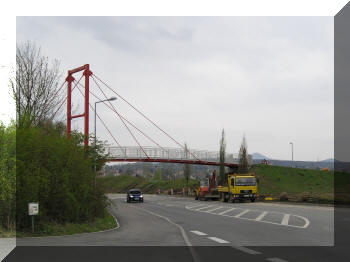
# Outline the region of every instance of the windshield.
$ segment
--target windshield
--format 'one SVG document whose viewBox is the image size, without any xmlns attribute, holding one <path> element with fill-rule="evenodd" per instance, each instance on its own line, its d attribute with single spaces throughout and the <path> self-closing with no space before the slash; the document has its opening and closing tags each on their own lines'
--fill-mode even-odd
<svg viewBox="0 0 350 262">
<path fill-rule="evenodd" d="M 236 185 L 239 186 L 255 186 L 256 184 L 256 178 L 254 177 L 239 177 L 241 178 L 236 178 Z"/>
<path fill-rule="evenodd" d="M 136 194 L 141 194 L 141 192 L 137 190 L 133 190 L 133 191 L 128 192 L 133 195 Z"/>
</svg>

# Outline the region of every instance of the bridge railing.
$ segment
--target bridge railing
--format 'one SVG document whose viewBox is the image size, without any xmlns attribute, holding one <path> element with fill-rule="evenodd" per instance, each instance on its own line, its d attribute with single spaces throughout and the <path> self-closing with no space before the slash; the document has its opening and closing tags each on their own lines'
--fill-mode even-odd
<svg viewBox="0 0 350 262">
<path fill-rule="evenodd" d="M 185 150 L 180 148 L 171 148 L 169 147 L 164 149 L 155 147 L 143 147 L 143 151 L 140 147 L 134 146 L 131 147 L 107 147 L 106 149 L 111 159 L 144 159 L 148 157 L 154 159 L 190 160 L 194 160 L 211 161 L 218 162 L 220 158 L 219 153 L 220 152 L 191 149 L 187 150 L 190 152 L 185 152 Z M 225 163 L 238 163 L 238 154 L 226 154 L 225 159 Z"/>
</svg>

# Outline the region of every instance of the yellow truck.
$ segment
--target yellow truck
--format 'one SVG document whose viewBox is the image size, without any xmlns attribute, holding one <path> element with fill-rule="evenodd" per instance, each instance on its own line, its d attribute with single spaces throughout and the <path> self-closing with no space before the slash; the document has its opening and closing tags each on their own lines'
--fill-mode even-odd
<svg viewBox="0 0 350 262">
<path fill-rule="evenodd" d="M 237 200 L 241 202 L 245 200 L 249 200 L 253 203 L 257 197 L 257 180 L 255 176 L 250 174 L 245 175 L 241 174 L 237 175 L 238 174 L 229 174 L 228 177 L 227 186 L 218 186 L 218 190 L 220 199 L 225 202 L 234 202 Z"/>
</svg>

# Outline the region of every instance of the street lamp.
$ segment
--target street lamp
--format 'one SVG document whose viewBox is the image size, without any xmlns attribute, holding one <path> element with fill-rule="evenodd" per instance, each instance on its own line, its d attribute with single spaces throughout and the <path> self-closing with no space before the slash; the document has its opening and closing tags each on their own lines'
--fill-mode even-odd
<svg viewBox="0 0 350 262">
<path fill-rule="evenodd" d="M 102 100 L 95 102 L 94 113 L 94 141 L 95 151 L 96 149 L 96 105 L 99 103 L 109 101 L 113 101 L 118 99 L 115 97 L 110 97 L 109 99 L 103 100 Z M 94 159 L 95 157 L 94 162 L 95 162 L 94 165 L 94 170 L 96 174 L 96 152 L 94 152 Z"/>
<path fill-rule="evenodd" d="M 292 162 L 294 162 L 293 149 L 293 142 L 288 143 L 292 146 Z"/>
</svg>

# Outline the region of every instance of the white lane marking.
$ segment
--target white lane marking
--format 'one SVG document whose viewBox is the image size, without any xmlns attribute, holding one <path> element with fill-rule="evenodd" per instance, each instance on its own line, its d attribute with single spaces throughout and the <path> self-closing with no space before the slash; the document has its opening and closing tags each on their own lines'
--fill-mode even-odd
<svg viewBox="0 0 350 262">
<path fill-rule="evenodd" d="M 194 210 L 197 211 L 208 208 L 212 207 L 212 205 L 208 206 L 205 206 Z"/>
<path fill-rule="evenodd" d="M 301 216 L 295 215 L 293 216 L 303 219 L 305 221 L 305 225 L 302 227 L 300 228 L 305 228 L 309 226 L 310 222 L 307 218 Z"/>
<path fill-rule="evenodd" d="M 204 211 L 209 213 L 211 212 L 219 209 L 220 209 L 224 208 L 222 207 L 218 207 L 210 210 Z"/>
<path fill-rule="evenodd" d="M 262 253 L 257 251 L 241 246 L 232 246 L 232 248 L 234 248 L 243 252 L 253 255 L 261 254 Z"/>
<path fill-rule="evenodd" d="M 284 216 L 282 220 L 281 225 L 288 225 L 290 216 L 290 214 L 284 214 Z"/>
<path fill-rule="evenodd" d="M 188 237 L 183 227 L 180 225 L 172 221 L 168 218 L 166 217 L 153 212 L 140 207 L 137 207 L 140 209 L 148 213 L 161 218 L 165 220 L 179 228 L 185 243 L 189 248 L 194 261 L 196 262 L 200 262 L 199 256 L 193 248 L 193 246 Z"/>
<path fill-rule="evenodd" d="M 168 218 L 153 212 L 140 207 L 137 207 L 140 209 L 148 213 L 161 218 L 169 222 L 169 223 L 174 225 L 179 228 L 183 238 L 187 246 L 192 246 L 191 242 L 189 240 L 185 231 L 182 226 L 172 221 Z"/>
<path fill-rule="evenodd" d="M 255 222 L 266 223 L 275 225 L 292 227 L 297 228 L 307 228 L 310 224 L 311 222 L 306 218 L 302 216 L 297 215 L 289 214 L 289 216 L 299 218 L 305 221 L 305 225 L 294 225 L 287 223 L 289 224 L 283 224 L 280 222 L 275 222 L 264 220 L 256 220 L 256 218 L 254 218 L 240 217 L 244 214 L 238 214 L 239 217 L 235 216 L 225 215 L 229 212 L 236 209 L 239 209 L 244 210 L 240 208 L 231 208 L 218 213 L 209 213 L 213 215 L 218 215 L 222 216 L 235 218 L 242 219 Z M 287 214 L 285 213 L 273 211 L 268 211 L 268 214 L 279 214 L 283 216 L 283 217 Z M 191 209 L 190 206 L 185 206 L 186 210 L 187 209 L 192 211 L 198 211 L 196 209 Z M 262 210 L 248 210 L 251 211 L 255 211 L 262 212 Z M 207 211 L 201 210 L 197 212 L 205 212 Z M 194 206 L 197 207 L 202 206 L 200 205 L 198 206 Z M 205 207 L 209 207 L 208 205 Z"/>
<path fill-rule="evenodd" d="M 250 210 L 247 209 L 238 214 L 233 217 L 238 218 L 239 218 L 243 215 L 249 212 Z"/>
<path fill-rule="evenodd" d="M 278 258 L 268 258 L 265 260 L 272 262 L 288 262 L 288 261 Z"/>
<path fill-rule="evenodd" d="M 217 214 L 218 215 L 222 215 L 236 209 L 237 208 L 231 208 L 229 209 Z"/>
<path fill-rule="evenodd" d="M 231 243 L 227 241 L 216 237 L 208 237 L 208 239 L 210 239 L 214 241 L 219 243 L 224 244 Z"/>
<path fill-rule="evenodd" d="M 198 207 L 205 205 L 206 204 L 202 204 L 198 205 L 199 204 L 192 206 L 187 206 L 189 210 L 190 209 Z"/>
<path fill-rule="evenodd" d="M 198 235 L 203 236 L 208 234 L 198 231 L 194 231 L 196 230 L 192 231 L 189 232 L 191 232 Z"/>
<path fill-rule="evenodd" d="M 266 211 L 262 212 L 255 220 L 257 221 L 261 221 L 266 215 L 267 214 L 269 213 Z"/>
</svg>

